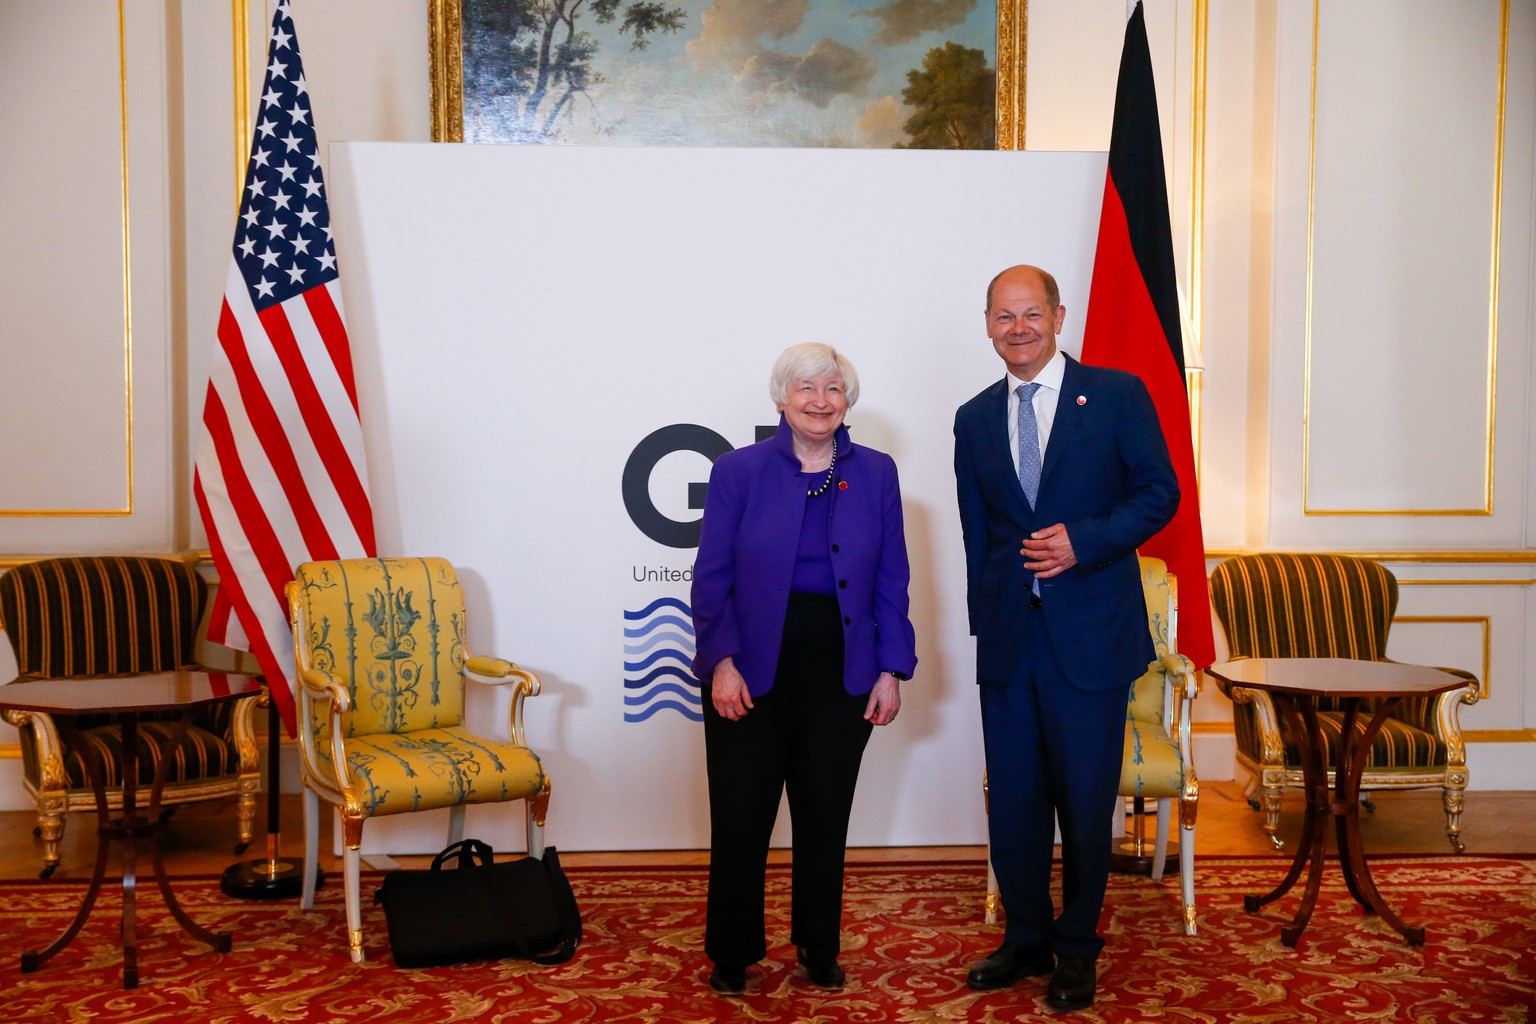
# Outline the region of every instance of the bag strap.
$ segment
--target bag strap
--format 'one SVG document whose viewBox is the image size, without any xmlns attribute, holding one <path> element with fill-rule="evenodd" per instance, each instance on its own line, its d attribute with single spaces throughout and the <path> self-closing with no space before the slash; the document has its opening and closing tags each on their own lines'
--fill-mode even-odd
<svg viewBox="0 0 1536 1024">
<path fill-rule="evenodd" d="M 436 871 L 448 866 L 461 869 L 477 867 L 490 867 L 494 861 L 494 854 L 490 845 L 478 839 L 465 839 L 450 845 L 433 858 L 430 870 Z"/>
<path fill-rule="evenodd" d="M 579 910 L 573 891 L 559 862 L 557 849 L 552 845 L 545 849 L 541 862 L 548 876 L 553 893 L 560 910 L 562 929 L 562 940 L 559 946 L 547 952 L 529 955 L 532 961 L 541 965 L 551 965 L 566 962 L 572 958 L 582 938 L 582 927 Z"/>
</svg>

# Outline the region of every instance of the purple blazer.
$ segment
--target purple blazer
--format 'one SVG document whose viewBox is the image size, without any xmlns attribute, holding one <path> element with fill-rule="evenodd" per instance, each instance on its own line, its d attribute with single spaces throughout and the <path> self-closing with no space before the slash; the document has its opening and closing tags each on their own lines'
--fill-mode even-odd
<svg viewBox="0 0 1536 1024">
<path fill-rule="evenodd" d="M 807 498 L 789 427 L 782 416 L 775 436 L 718 458 L 711 472 L 691 593 L 697 648 L 692 670 L 701 683 L 709 686 L 716 664 L 731 656 L 754 697 L 768 692 L 773 686 Z M 881 452 L 851 443 L 846 428 L 839 428 L 836 480 L 831 490 L 829 550 L 845 630 L 844 689 L 852 695 L 869 693 L 883 670 L 911 676 L 917 665 L 914 630 L 909 618 L 909 569 L 895 460 Z"/>
</svg>

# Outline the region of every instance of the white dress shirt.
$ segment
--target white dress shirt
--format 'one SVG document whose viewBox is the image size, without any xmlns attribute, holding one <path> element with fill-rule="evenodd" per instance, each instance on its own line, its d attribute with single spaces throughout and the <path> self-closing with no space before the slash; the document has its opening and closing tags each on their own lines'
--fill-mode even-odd
<svg viewBox="0 0 1536 1024">
<path fill-rule="evenodd" d="M 1059 348 L 1032 381 L 1042 386 L 1034 392 L 1032 403 L 1036 418 L 1040 453 L 1043 462 L 1057 407 L 1065 369 L 1065 357 Z M 1027 382 L 1009 372 L 1005 376 L 1008 393 L 1007 416 L 1009 447 L 1014 459 L 1016 474 L 1018 470 L 1018 387 Z"/>
</svg>

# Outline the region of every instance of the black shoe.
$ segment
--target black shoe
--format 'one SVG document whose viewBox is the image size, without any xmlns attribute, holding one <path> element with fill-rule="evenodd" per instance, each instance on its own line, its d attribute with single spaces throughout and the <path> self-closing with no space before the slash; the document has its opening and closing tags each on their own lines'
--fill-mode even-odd
<svg viewBox="0 0 1536 1024">
<path fill-rule="evenodd" d="M 846 973 L 834 957 L 822 959 L 811 957 L 803 947 L 797 947 L 797 959 L 800 965 L 805 968 L 808 978 L 813 985 L 821 988 L 835 990 L 842 989 L 846 983 Z"/>
<path fill-rule="evenodd" d="M 1075 956 L 1064 956 L 1050 980 L 1046 1000 L 1050 1007 L 1060 1010 L 1080 1010 L 1088 1008 L 1094 1002 L 1096 986 L 1096 965 L 1093 959 Z"/>
<path fill-rule="evenodd" d="M 743 992 L 746 981 L 746 968 L 732 968 L 716 965 L 709 976 L 709 985 L 715 992 L 725 995 L 738 995 Z"/>
<path fill-rule="evenodd" d="M 1054 958 L 1049 950 L 1036 950 L 1026 949 L 1010 942 L 1004 942 L 989 956 L 971 967 L 967 976 L 967 983 L 971 989 L 986 990 L 1002 988 L 1012 985 L 1022 977 L 1050 974 L 1055 966 Z"/>
</svg>

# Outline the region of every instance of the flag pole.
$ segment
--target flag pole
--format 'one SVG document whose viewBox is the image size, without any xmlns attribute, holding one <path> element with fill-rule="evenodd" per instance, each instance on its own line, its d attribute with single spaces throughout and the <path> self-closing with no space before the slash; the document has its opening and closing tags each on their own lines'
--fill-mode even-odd
<svg viewBox="0 0 1536 1024">
<path fill-rule="evenodd" d="M 267 857 L 233 863 L 221 874 L 220 887 L 225 894 L 234 898 L 264 900 L 295 898 L 302 891 L 303 873 L 301 864 L 280 858 L 280 742 L 283 729 L 280 712 L 269 692 L 264 692 L 262 699 L 267 708 L 268 728 L 267 759 Z M 321 888 L 324 880 L 324 870 L 316 864 L 316 889 Z"/>
</svg>

